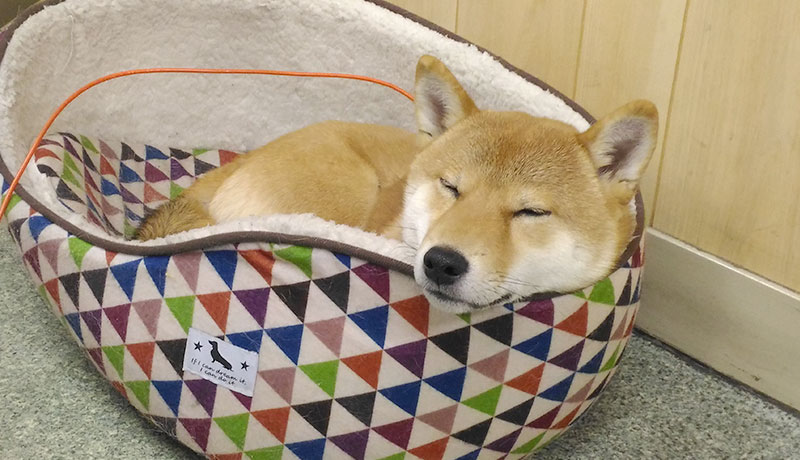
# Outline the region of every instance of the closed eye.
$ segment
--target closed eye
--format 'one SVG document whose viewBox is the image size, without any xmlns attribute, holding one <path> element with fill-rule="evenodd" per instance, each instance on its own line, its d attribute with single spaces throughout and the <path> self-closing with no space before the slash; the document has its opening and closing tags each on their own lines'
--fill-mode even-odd
<svg viewBox="0 0 800 460">
<path fill-rule="evenodd" d="M 512 216 L 516 218 L 519 217 L 542 217 L 551 215 L 551 211 L 546 210 L 537 208 L 525 208 L 515 212 Z"/>
<path fill-rule="evenodd" d="M 456 198 L 460 197 L 460 193 L 457 187 L 448 181 L 443 178 L 440 178 L 439 181 L 441 185 L 445 188 Z"/>
</svg>

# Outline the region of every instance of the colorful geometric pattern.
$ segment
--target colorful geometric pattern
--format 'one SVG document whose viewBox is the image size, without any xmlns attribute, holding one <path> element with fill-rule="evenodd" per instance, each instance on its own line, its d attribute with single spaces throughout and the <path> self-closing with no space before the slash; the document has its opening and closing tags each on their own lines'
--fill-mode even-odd
<svg viewBox="0 0 800 460">
<path fill-rule="evenodd" d="M 60 133 L 45 139 L 35 154 L 36 165 L 41 173 L 49 177 L 61 201 L 73 211 L 86 217 L 88 221 L 103 228 L 107 233 L 131 238 L 144 217 L 161 204 L 177 196 L 194 181 L 195 177 L 233 160 L 238 153 L 225 150 L 194 149 L 190 151 L 146 145 L 136 151 L 123 142 L 114 150 L 104 141 L 66 133 Z"/>
<path fill-rule="evenodd" d="M 191 448 L 214 458 L 278 459 L 365 458 L 519 458 L 532 452 L 563 432 L 593 403 L 614 373 L 631 332 L 638 305 L 642 256 L 641 250 L 610 277 L 583 291 L 546 300 L 511 304 L 471 314 L 453 315 L 430 308 L 412 278 L 377 265 L 323 249 L 262 243 L 231 244 L 168 256 L 146 257 L 112 253 L 83 242 L 15 198 L 9 217 L 9 230 L 20 247 L 24 263 L 42 294 L 99 370 L 121 394 L 156 425 Z M 168 197 L 167 189 L 189 185 L 184 179 L 224 160 L 221 150 L 185 155 L 178 150 L 139 149 L 63 134 L 51 140 L 37 155 L 39 169 L 50 176 L 67 204 L 112 232 L 128 234 L 146 206 Z M 180 370 L 190 326 L 259 354 L 258 374 L 253 397 L 244 396 Z"/>
</svg>

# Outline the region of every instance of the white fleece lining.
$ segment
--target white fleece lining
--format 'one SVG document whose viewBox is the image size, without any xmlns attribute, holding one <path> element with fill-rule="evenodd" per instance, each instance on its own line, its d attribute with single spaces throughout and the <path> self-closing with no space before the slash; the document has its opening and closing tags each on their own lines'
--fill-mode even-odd
<svg viewBox="0 0 800 460">
<path fill-rule="evenodd" d="M 442 58 L 481 108 L 522 111 L 567 122 L 582 131 L 589 123 L 562 100 L 512 72 L 474 46 L 456 42 L 402 16 L 362 0 L 112 0 L 66 0 L 31 17 L 16 30 L 0 66 L 0 157 L 14 172 L 47 117 L 69 94 L 93 79 L 120 70 L 149 67 L 231 67 L 355 73 L 381 78 L 411 90 L 416 60 L 424 53 Z M 63 113 L 52 128 L 112 140 L 163 145 L 207 147 L 244 151 L 263 145 L 279 135 L 317 121 L 336 119 L 395 125 L 413 130 L 414 107 L 404 97 L 378 85 L 351 81 L 259 76 L 148 75 L 113 80 L 84 94 Z M 355 229 L 336 225 L 311 216 L 275 216 L 213 226 L 142 244 L 186 241 L 222 232 L 256 230 L 327 238 L 356 246 L 406 262 L 408 251 L 401 243 Z M 47 178 L 30 167 L 21 182 L 27 191 L 62 218 L 108 240 L 122 242 L 62 206 Z"/>
</svg>

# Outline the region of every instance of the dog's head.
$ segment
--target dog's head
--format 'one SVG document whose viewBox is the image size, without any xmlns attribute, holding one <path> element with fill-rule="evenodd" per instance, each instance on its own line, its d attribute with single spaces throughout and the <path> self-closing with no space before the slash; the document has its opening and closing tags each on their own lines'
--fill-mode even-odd
<svg viewBox="0 0 800 460">
<path fill-rule="evenodd" d="M 427 143 L 410 168 L 403 212 L 403 240 L 417 249 L 414 274 L 431 304 L 449 311 L 462 312 L 513 301 L 544 292 L 570 292 L 588 286 L 608 275 L 630 241 L 636 225 L 633 202 L 639 180 L 655 147 L 657 128 L 657 109 L 648 101 L 628 103 L 582 133 L 564 123 L 520 113 L 479 110 L 449 70 L 436 58 L 425 56 L 418 62 L 416 78 L 416 117 L 420 135 Z"/>
</svg>

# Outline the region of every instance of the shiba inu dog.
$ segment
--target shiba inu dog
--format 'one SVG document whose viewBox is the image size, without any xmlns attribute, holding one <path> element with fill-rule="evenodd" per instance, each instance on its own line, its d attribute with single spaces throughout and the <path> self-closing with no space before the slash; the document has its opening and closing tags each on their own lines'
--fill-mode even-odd
<svg viewBox="0 0 800 460">
<path fill-rule="evenodd" d="M 519 300 L 542 292 L 569 292 L 588 286 L 608 275 L 632 238 L 635 226 L 634 196 L 656 143 L 658 112 L 649 101 L 634 101 L 620 108 L 582 132 L 564 123 L 517 112 L 480 110 L 443 63 L 428 55 L 418 61 L 415 80 L 417 134 L 386 126 L 338 122 L 316 124 L 288 134 L 200 178 L 178 198 L 157 210 L 142 226 L 137 237 L 144 240 L 246 216 L 310 212 L 326 219 L 400 239 L 416 249 L 415 278 L 432 305 L 453 312 L 462 312 Z"/>
</svg>

